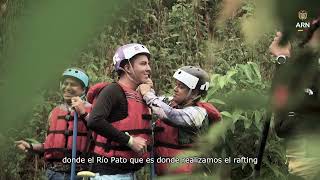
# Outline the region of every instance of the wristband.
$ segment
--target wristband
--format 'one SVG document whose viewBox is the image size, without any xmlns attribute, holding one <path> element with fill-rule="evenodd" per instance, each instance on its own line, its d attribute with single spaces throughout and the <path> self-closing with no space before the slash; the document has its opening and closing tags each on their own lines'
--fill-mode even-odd
<svg viewBox="0 0 320 180">
<path fill-rule="evenodd" d="M 26 148 L 28 151 L 29 152 L 33 151 L 33 147 L 32 143 L 27 143 L 29 144 L 29 148 Z"/>
<path fill-rule="evenodd" d="M 81 120 L 82 119 L 86 119 L 85 118 L 88 114 L 88 112 L 84 112 L 86 113 L 80 115 Z"/>
<path fill-rule="evenodd" d="M 282 65 L 280 64 L 285 64 L 286 62 L 286 56 L 282 55 L 280 55 L 276 57 L 276 60 L 277 64 Z"/>
<path fill-rule="evenodd" d="M 44 144 L 42 142 L 41 146 L 43 146 L 39 149 L 37 149 L 35 150 L 32 144 L 33 143 L 29 143 L 28 141 L 29 146 L 30 147 L 25 149 L 28 151 L 25 151 L 31 154 L 33 154 L 42 155 L 44 152 L 43 148 Z"/>
<path fill-rule="evenodd" d="M 130 138 L 128 142 L 128 146 L 130 146 L 130 148 L 133 144 L 133 137 L 131 135 Z"/>
<path fill-rule="evenodd" d="M 124 133 L 129 136 L 129 140 L 127 144 L 130 148 L 131 147 L 133 143 L 133 138 L 134 137 L 130 136 L 131 135 L 127 132 Z"/>
<path fill-rule="evenodd" d="M 33 146 L 32 143 L 29 143 L 29 147 L 30 145 L 29 149 L 32 150 L 33 150 Z"/>
</svg>

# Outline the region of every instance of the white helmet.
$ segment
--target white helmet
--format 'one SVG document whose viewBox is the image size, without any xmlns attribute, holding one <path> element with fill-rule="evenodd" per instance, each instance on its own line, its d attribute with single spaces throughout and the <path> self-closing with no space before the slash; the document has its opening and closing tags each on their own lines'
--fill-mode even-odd
<svg viewBox="0 0 320 180">
<path fill-rule="evenodd" d="M 122 46 L 117 49 L 115 54 L 113 57 L 113 62 L 115 69 L 115 71 L 119 71 L 121 69 L 120 66 L 121 62 L 124 60 L 128 60 L 135 56 L 136 55 L 140 54 L 144 54 L 147 55 L 148 59 L 150 59 L 150 53 L 148 49 L 143 45 L 141 44 L 134 43 L 130 44 L 127 44 Z"/>
<path fill-rule="evenodd" d="M 177 80 L 186 85 L 191 90 L 197 89 L 201 91 L 199 92 L 205 92 L 208 90 L 209 86 L 209 75 L 202 69 L 197 67 L 191 66 L 185 66 L 181 68 L 180 68 L 174 73 L 173 77 Z"/>
</svg>

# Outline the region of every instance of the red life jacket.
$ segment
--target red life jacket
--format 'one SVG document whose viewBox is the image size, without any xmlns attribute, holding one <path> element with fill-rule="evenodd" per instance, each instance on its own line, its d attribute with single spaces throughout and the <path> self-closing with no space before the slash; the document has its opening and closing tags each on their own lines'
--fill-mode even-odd
<svg viewBox="0 0 320 180">
<path fill-rule="evenodd" d="M 50 126 L 47 132 L 47 136 L 44 145 L 44 149 L 45 151 L 44 156 L 46 160 L 55 161 L 60 161 L 65 157 L 71 157 L 72 143 L 73 126 L 74 112 L 70 112 L 65 105 L 59 105 L 52 110 L 49 119 Z M 77 145 L 77 155 L 81 155 L 82 152 L 85 152 L 88 144 L 87 135 L 88 137 L 88 132 L 85 120 L 79 116 L 78 119 Z M 91 110 L 91 104 L 85 103 L 86 112 L 89 113 Z"/>
<path fill-rule="evenodd" d="M 183 127 L 179 127 L 171 123 L 167 120 L 159 119 L 156 123 L 156 127 L 161 127 L 165 130 L 156 134 L 155 139 L 155 145 L 156 143 L 155 151 L 156 157 L 161 158 L 159 157 L 168 158 L 174 157 L 185 152 L 185 149 L 192 147 L 192 143 L 182 144 L 179 138 L 179 131 L 181 131 Z M 177 174 L 180 173 L 192 173 L 193 164 L 182 164 L 177 168 L 171 171 L 169 168 L 170 164 L 164 163 L 156 163 L 156 171 L 157 175 L 163 175 L 169 173 Z M 198 102 L 196 105 L 207 110 L 208 118 L 204 121 L 202 126 L 207 126 L 219 121 L 221 117 L 220 113 L 212 104 L 203 102 Z M 188 128 L 191 131 L 196 132 Z"/>
<path fill-rule="evenodd" d="M 100 82 L 102 83 L 98 83 L 90 87 L 87 93 L 87 97 L 86 95 L 87 101 L 93 105 L 94 105 L 99 94 L 104 87 L 110 84 L 111 83 L 105 82 Z"/>
<path fill-rule="evenodd" d="M 142 96 L 137 92 L 133 90 L 122 85 L 119 84 L 127 100 L 128 106 L 128 115 L 126 118 L 111 123 L 113 127 L 121 131 L 126 132 L 133 136 L 137 136 L 141 137 L 145 139 L 150 143 L 152 138 L 150 136 L 151 132 L 151 128 L 150 124 L 151 116 L 149 109 L 143 101 Z M 104 137 L 100 135 L 97 135 L 95 140 L 94 153 L 102 156 L 109 157 L 120 157 L 129 159 L 132 158 L 148 158 L 150 154 L 146 153 L 142 155 L 133 151 L 129 147 L 125 145 L 121 145 L 111 139 Z M 103 84 L 97 86 L 101 91 Z M 106 86 L 107 84 L 103 85 Z"/>
</svg>

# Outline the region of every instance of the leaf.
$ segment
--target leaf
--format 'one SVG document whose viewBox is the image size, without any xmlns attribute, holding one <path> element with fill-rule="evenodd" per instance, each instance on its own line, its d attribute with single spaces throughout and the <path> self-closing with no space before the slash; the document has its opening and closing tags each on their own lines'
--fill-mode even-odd
<svg viewBox="0 0 320 180">
<path fill-rule="evenodd" d="M 253 81 L 252 76 L 252 72 L 250 66 L 246 65 L 244 67 L 243 65 L 243 70 L 247 78 L 251 81 Z"/>
<path fill-rule="evenodd" d="M 252 122 L 251 120 L 247 119 L 243 121 L 245 122 L 244 123 L 245 129 L 247 129 L 251 126 Z"/>
<path fill-rule="evenodd" d="M 262 113 L 259 111 L 254 111 L 254 114 L 255 124 L 260 124 L 262 117 Z"/>
<path fill-rule="evenodd" d="M 253 69 L 255 74 L 258 79 L 258 80 L 260 83 L 262 79 L 261 76 L 259 68 L 257 64 L 252 62 L 248 62 L 248 64 L 250 64 L 252 68 Z"/>
<path fill-rule="evenodd" d="M 227 104 L 223 101 L 218 99 L 212 98 L 207 101 L 213 104 L 219 104 L 223 105 Z"/>
<path fill-rule="evenodd" d="M 234 69 L 230 70 L 229 70 L 226 75 L 228 79 L 231 79 L 234 75 L 238 73 L 238 71 Z"/>
<path fill-rule="evenodd" d="M 175 33 L 176 34 L 171 34 L 170 37 L 172 38 L 181 36 L 179 34 Z"/>
<path fill-rule="evenodd" d="M 230 127 L 230 129 L 234 135 L 235 127 L 235 123 L 232 123 Z"/>
<path fill-rule="evenodd" d="M 225 148 L 223 148 L 221 153 L 221 157 L 224 158 L 228 157 L 227 156 L 227 154 Z"/>
<path fill-rule="evenodd" d="M 28 142 L 38 144 L 41 143 L 35 139 L 31 138 L 26 138 L 26 141 L 30 141 Z"/>
<path fill-rule="evenodd" d="M 242 169 L 243 171 L 246 166 L 248 164 L 243 162 L 242 164 L 242 168 L 241 166 Z"/>
<path fill-rule="evenodd" d="M 220 113 L 221 115 L 229 118 L 232 119 L 233 115 L 226 111 L 224 111 Z"/>
<path fill-rule="evenodd" d="M 224 85 L 225 87 L 226 81 L 224 77 L 221 78 L 217 80 L 219 81 L 217 82 L 221 90 L 222 88 L 223 90 Z"/>
</svg>

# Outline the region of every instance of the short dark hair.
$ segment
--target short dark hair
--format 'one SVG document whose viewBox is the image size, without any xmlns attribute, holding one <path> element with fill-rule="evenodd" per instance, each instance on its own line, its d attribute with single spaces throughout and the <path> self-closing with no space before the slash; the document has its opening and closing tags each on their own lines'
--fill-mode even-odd
<svg viewBox="0 0 320 180">
<path fill-rule="evenodd" d="M 136 58 L 137 56 L 142 54 L 143 55 L 145 54 L 141 53 L 139 54 L 137 54 L 128 60 L 128 59 L 122 61 L 119 66 L 122 68 L 124 68 L 125 65 L 129 64 L 129 60 L 130 62 L 133 66 L 135 59 L 136 61 Z M 118 70 L 117 73 L 119 77 L 124 73 L 122 70 Z"/>
<path fill-rule="evenodd" d="M 128 60 L 124 60 L 120 63 L 119 67 L 124 68 L 125 65 L 128 64 L 129 61 Z M 119 69 L 117 72 L 117 73 L 119 77 L 124 73 L 123 70 Z"/>
</svg>

